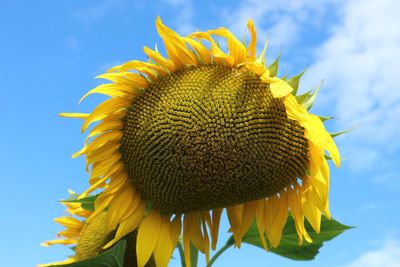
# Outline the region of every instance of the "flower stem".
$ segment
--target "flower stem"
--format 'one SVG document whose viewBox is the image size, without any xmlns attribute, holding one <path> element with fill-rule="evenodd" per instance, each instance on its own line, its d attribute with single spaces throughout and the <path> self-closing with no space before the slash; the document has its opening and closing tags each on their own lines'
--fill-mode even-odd
<svg viewBox="0 0 400 267">
<path fill-rule="evenodd" d="M 221 249 L 217 251 L 217 253 L 213 255 L 213 256 L 208 263 L 206 267 L 211 267 L 218 257 L 226 250 L 233 245 L 231 244 L 233 243 L 227 242 Z"/>
<path fill-rule="evenodd" d="M 198 263 L 198 256 L 199 252 L 197 248 L 191 243 L 190 244 L 190 257 L 191 267 L 197 267 Z"/>
<path fill-rule="evenodd" d="M 182 267 L 186 267 L 185 259 L 184 254 L 183 247 L 181 241 L 178 241 L 177 245 L 180 256 L 181 261 L 181 265 Z"/>
</svg>

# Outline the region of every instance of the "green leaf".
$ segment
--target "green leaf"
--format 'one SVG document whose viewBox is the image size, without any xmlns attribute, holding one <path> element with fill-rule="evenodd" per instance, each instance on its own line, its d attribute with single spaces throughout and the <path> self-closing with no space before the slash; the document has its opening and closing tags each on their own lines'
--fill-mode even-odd
<svg viewBox="0 0 400 267">
<path fill-rule="evenodd" d="M 98 197 L 98 193 L 97 195 L 88 196 L 84 198 L 78 200 L 79 194 L 71 194 L 69 198 L 64 200 L 61 200 L 61 202 L 70 202 L 81 203 L 83 209 L 90 211 L 94 211 L 95 210 L 94 205 L 94 203 L 97 197 Z"/>
<path fill-rule="evenodd" d="M 74 263 L 62 265 L 53 265 L 51 266 L 58 267 L 124 267 L 124 257 L 126 245 L 126 240 L 121 240 L 114 246 L 110 249 L 95 257 L 91 259 L 81 261 Z"/>
<path fill-rule="evenodd" d="M 351 227 L 344 225 L 333 219 L 329 220 L 324 216 L 322 216 L 321 223 L 321 230 L 319 234 L 316 233 L 308 222 L 304 223 L 309 234 L 313 241 L 313 243 L 306 243 L 305 241 L 301 247 L 298 243 L 298 237 L 293 218 L 290 215 L 285 226 L 280 244 L 278 248 L 274 248 L 268 243 L 271 252 L 290 259 L 297 260 L 312 260 L 319 253 L 319 249 L 322 247 L 324 242 L 332 239 Z M 254 221 L 249 230 L 243 238 L 243 242 L 259 247 L 263 249 L 260 239 L 256 224 Z M 231 237 L 232 241 L 233 242 L 233 237 Z"/>
<path fill-rule="evenodd" d="M 300 95 L 296 95 L 295 97 L 296 97 L 298 103 L 302 105 L 302 103 L 306 101 L 308 99 L 309 99 L 312 93 L 312 90 L 308 91 Z"/>
<path fill-rule="evenodd" d="M 345 130 L 339 132 L 331 133 L 330 134 L 332 138 L 339 136 L 345 133 L 347 133 L 354 130 L 362 125 L 360 124 L 357 125 L 352 127 L 352 128 Z"/>
<path fill-rule="evenodd" d="M 312 106 L 313 106 L 316 99 L 316 97 L 322 85 L 323 81 L 322 81 L 320 85 L 316 88 L 305 93 L 301 95 L 297 95 L 296 98 L 299 103 L 300 104 L 305 108 L 308 110 L 310 110 Z"/>
<path fill-rule="evenodd" d="M 257 63 L 262 63 L 260 64 L 266 65 L 266 59 L 265 57 L 268 46 L 268 35 L 270 34 L 267 34 L 266 40 L 264 44 L 264 46 L 261 53 L 259 55 L 257 59 L 256 60 Z"/>
<path fill-rule="evenodd" d="M 278 56 L 272 64 L 268 66 L 268 68 L 270 72 L 270 76 L 273 77 L 277 76 L 278 70 L 279 62 L 281 55 L 282 51 L 281 51 Z"/>
<path fill-rule="evenodd" d="M 296 95 L 298 90 L 300 80 L 303 75 L 306 71 L 305 69 L 304 71 L 303 71 L 297 75 L 290 78 L 290 80 L 289 78 L 287 82 L 293 89 L 292 95 Z"/>
<path fill-rule="evenodd" d="M 318 116 L 321 120 L 323 122 L 334 118 L 335 117 L 327 116 Z"/>
</svg>

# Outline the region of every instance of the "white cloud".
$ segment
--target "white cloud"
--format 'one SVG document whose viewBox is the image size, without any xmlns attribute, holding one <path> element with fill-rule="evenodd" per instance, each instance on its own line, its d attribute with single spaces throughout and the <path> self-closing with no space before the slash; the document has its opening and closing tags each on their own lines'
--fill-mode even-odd
<svg viewBox="0 0 400 267">
<path fill-rule="evenodd" d="M 182 35 L 186 35 L 194 31 L 195 28 L 192 22 L 194 14 L 194 9 L 192 1 L 186 0 L 161 0 L 164 2 L 170 7 L 168 8 L 172 8 L 173 18 L 171 21 L 173 24 L 173 27 L 175 31 Z"/>
<path fill-rule="evenodd" d="M 339 124 L 344 127 L 361 122 L 362 126 L 347 136 L 342 143 L 346 156 L 350 159 L 353 170 L 358 172 L 371 170 L 377 164 L 389 174 L 399 173 L 400 169 L 395 166 L 396 156 L 400 151 L 400 142 L 396 141 L 400 135 L 400 74 L 400 34 L 398 9 L 400 11 L 400 2 L 396 0 L 384 0 L 380 1 L 370 0 L 344 2 L 340 23 L 332 28 L 332 34 L 323 45 L 316 50 L 316 62 L 310 69 L 313 75 L 327 78 L 322 102 L 326 104 L 333 102 L 336 108 L 333 112 L 340 118 Z"/>
<path fill-rule="evenodd" d="M 334 1 L 330 0 L 324 1 L 299 0 L 295 1 L 291 0 L 248 0 L 240 2 L 239 7 L 222 9 L 221 16 L 223 20 L 223 24 L 228 26 L 234 32 L 240 36 L 244 30 L 247 23 L 248 19 L 252 18 L 257 29 L 259 36 L 263 39 L 269 31 L 273 37 L 270 42 L 271 46 L 279 47 L 282 45 L 288 46 L 295 43 L 299 38 L 299 36 L 307 25 L 317 25 L 327 12 L 329 7 Z"/>
<path fill-rule="evenodd" d="M 344 267 L 383 267 L 381 266 L 388 267 L 400 267 L 400 244 L 394 241 L 390 241 L 383 247 L 379 249 L 369 251 L 363 254 L 357 259 L 350 263 L 345 265 Z"/>
<path fill-rule="evenodd" d="M 315 61 L 309 69 L 302 84 L 302 88 L 311 88 L 317 85 L 321 79 L 326 79 L 316 107 L 341 119 L 336 121 L 338 129 L 346 129 L 361 123 L 360 127 L 339 140 L 343 156 L 348 159 L 351 170 L 358 173 L 380 170 L 379 177 L 374 172 L 372 182 L 385 183 L 383 177 L 400 180 L 396 174 L 400 173 L 400 142 L 397 141 L 400 135 L 400 26 L 400 18 L 398 14 L 400 7 L 400 1 L 394 0 L 331 0 L 325 1 L 293 0 L 244 0 L 236 8 L 226 7 L 221 10 L 221 24 L 229 27 L 238 37 L 242 34 L 248 19 L 253 18 L 260 40 L 269 32 L 271 33 L 270 44 L 274 55 L 281 45 L 285 47 L 295 45 L 314 29 L 323 30 L 327 37 L 325 41 L 318 40 L 319 45 L 313 49 L 309 62 Z M 297 55 L 295 60 L 304 55 Z M 315 45 L 312 41 L 309 45 Z"/>
<path fill-rule="evenodd" d="M 98 20 L 103 18 L 111 13 L 115 12 L 119 12 L 123 10 L 127 7 L 126 4 L 127 4 L 125 0 L 105 0 L 97 2 L 96 3 L 96 4 L 92 6 L 75 11 L 73 15 L 79 19 L 85 24 L 87 25 L 92 23 Z"/>
<path fill-rule="evenodd" d="M 79 45 L 79 40 L 77 38 L 70 36 L 71 37 L 67 37 L 65 41 L 67 47 L 72 50 L 76 49 Z"/>
</svg>

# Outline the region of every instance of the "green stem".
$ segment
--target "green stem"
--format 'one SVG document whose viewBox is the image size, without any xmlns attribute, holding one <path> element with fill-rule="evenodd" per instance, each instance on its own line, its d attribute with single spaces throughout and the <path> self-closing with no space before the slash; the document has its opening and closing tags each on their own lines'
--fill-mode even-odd
<svg viewBox="0 0 400 267">
<path fill-rule="evenodd" d="M 177 246 L 179 251 L 181 262 L 182 267 L 186 267 L 186 265 L 185 260 L 183 247 L 181 241 L 178 241 Z"/>
<path fill-rule="evenodd" d="M 197 267 L 198 263 L 198 256 L 199 252 L 197 248 L 191 243 L 190 244 L 190 257 L 191 267 Z"/>
<path fill-rule="evenodd" d="M 218 257 L 226 250 L 230 247 L 232 246 L 232 244 L 228 242 L 221 248 L 221 249 L 217 251 L 217 253 L 213 255 L 213 256 L 210 260 L 207 265 L 207 267 L 211 267 Z"/>
</svg>

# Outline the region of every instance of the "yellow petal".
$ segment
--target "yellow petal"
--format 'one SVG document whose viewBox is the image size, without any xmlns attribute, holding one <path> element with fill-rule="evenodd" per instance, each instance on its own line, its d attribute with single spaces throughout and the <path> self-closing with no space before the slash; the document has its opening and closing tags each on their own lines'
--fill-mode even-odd
<svg viewBox="0 0 400 267">
<path fill-rule="evenodd" d="M 105 183 L 110 177 L 111 176 L 115 175 L 113 174 L 121 173 L 123 166 L 122 164 L 117 164 L 119 163 L 115 164 L 109 168 L 102 178 L 98 180 L 89 187 L 85 192 L 81 194 L 79 198 L 83 198 L 87 196 L 88 194 L 101 187 L 101 185 Z"/>
<path fill-rule="evenodd" d="M 147 88 L 148 84 L 148 82 L 144 76 L 130 72 L 119 72 L 117 73 L 107 73 L 99 75 L 95 78 L 99 78 L 106 79 L 113 82 L 117 84 L 128 85 L 129 85 L 133 88 Z"/>
<path fill-rule="evenodd" d="M 191 251 L 190 248 L 191 232 L 192 232 L 190 228 L 192 227 L 190 223 L 189 215 L 185 213 L 184 217 L 183 234 L 183 238 L 184 254 L 186 267 L 191 267 L 190 260 L 190 255 Z"/>
<path fill-rule="evenodd" d="M 196 213 L 189 213 L 188 215 L 190 223 L 190 238 L 194 246 L 198 249 L 203 253 L 205 252 L 204 239 L 201 230 L 201 216 L 199 213 L 195 212 Z"/>
<path fill-rule="evenodd" d="M 120 154 L 119 147 L 122 145 L 119 143 L 110 143 L 106 144 L 102 147 L 92 151 L 86 153 L 86 163 L 87 165 L 91 165 L 92 163 L 106 159 L 110 157 L 114 154 Z"/>
<path fill-rule="evenodd" d="M 176 68 L 174 64 L 171 60 L 168 59 L 163 57 L 160 53 L 151 49 L 147 47 L 144 47 L 143 50 L 146 55 L 156 63 L 156 64 L 161 66 L 167 70 L 171 71 L 175 71 Z"/>
<path fill-rule="evenodd" d="M 235 61 L 233 57 L 233 56 L 225 54 L 218 46 L 217 44 L 212 44 L 210 48 L 210 50 L 217 64 L 225 64 L 229 66 L 233 66 Z"/>
<path fill-rule="evenodd" d="M 143 267 L 147 263 L 151 256 L 159 239 L 161 226 L 161 217 L 158 211 L 153 210 L 146 216 L 141 224 L 140 224 L 137 237 L 136 250 L 138 267 Z"/>
<path fill-rule="evenodd" d="M 147 75 L 149 79 L 150 79 L 153 81 L 157 80 L 157 73 L 155 72 L 154 71 L 151 65 L 154 65 L 149 63 L 136 60 L 135 60 L 124 63 L 120 68 L 120 71 L 135 70 L 139 71 Z"/>
<path fill-rule="evenodd" d="M 106 72 L 109 73 L 117 71 L 119 71 L 119 70 L 121 67 L 121 65 L 117 65 L 117 66 L 112 67 L 107 70 Z"/>
<path fill-rule="evenodd" d="M 62 265 L 68 264 L 76 262 L 77 261 L 73 258 L 69 258 L 63 261 L 54 262 L 46 264 L 38 264 L 37 267 L 49 267 L 53 266 Z"/>
<path fill-rule="evenodd" d="M 269 71 L 262 63 L 256 62 L 246 62 L 244 65 L 246 68 L 258 75 L 263 76 L 265 77 Z"/>
<path fill-rule="evenodd" d="M 109 170 L 114 165 L 120 163 L 119 159 L 120 160 L 122 156 L 120 153 L 113 153 L 113 154 L 109 156 L 109 157 L 102 160 L 96 160 L 93 165 L 97 163 L 100 164 L 104 164 L 104 170 Z M 92 169 L 92 173 L 89 181 L 91 184 L 93 183 L 92 178 L 93 178 L 97 177 L 93 175 L 94 174 L 93 167 Z M 106 173 L 104 172 L 99 175 L 102 176 Z M 89 169 L 89 165 L 87 165 L 87 170 Z M 100 176 L 96 176 L 98 177 Z"/>
<path fill-rule="evenodd" d="M 130 186 L 128 180 L 126 176 L 126 173 L 123 172 L 120 176 L 117 176 L 112 179 L 109 185 L 96 199 L 94 203 L 95 209 L 95 210 L 91 216 L 87 219 L 87 223 L 88 222 L 92 221 L 95 217 L 105 209 L 108 208 L 112 200 L 116 197 L 117 193 L 117 192 L 121 190 L 121 188 L 125 188 L 128 186 Z"/>
<path fill-rule="evenodd" d="M 274 98 L 279 98 L 284 97 L 290 94 L 293 90 L 293 88 L 287 83 L 283 80 L 276 77 L 271 77 L 269 76 L 269 72 L 265 72 L 261 77 L 262 80 L 270 84 L 270 89 L 272 94 Z"/>
<path fill-rule="evenodd" d="M 194 65 L 195 66 L 197 65 L 197 61 L 195 56 L 192 51 L 188 49 L 182 37 L 180 36 L 171 29 L 164 25 L 158 16 L 156 23 L 157 30 L 160 36 L 164 41 L 165 46 L 169 59 L 171 59 L 176 66 Z"/>
<path fill-rule="evenodd" d="M 256 213 L 257 207 L 257 201 L 251 201 L 253 202 L 249 202 L 245 203 L 243 207 L 241 224 L 238 230 L 238 239 L 241 241 L 243 237 L 247 232 L 253 221 Z M 236 247 L 237 246 L 240 247 L 240 243 L 239 242 L 239 246 L 236 243 Z"/>
<path fill-rule="evenodd" d="M 120 192 L 127 187 L 130 186 L 127 172 L 126 170 L 122 170 L 120 174 L 119 172 L 118 175 L 113 176 L 109 184 L 99 197 L 101 196 L 105 197 L 110 196 L 115 197 L 116 194 Z"/>
<path fill-rule="evenodd" d="M 103 249 L 106 249 L 110 247 L 117 242 L 123 237 L 137 228 L 140 223 L 142 222 L 146 207 L 146 203 L 142 200 L 136 209 L 125 221 L 121 222 L 119 226 L 115 235 L 114 239 L 112 240 L 103 247 Z"/>
<path fill-rule="evenodd" d="M 62 117 L 71 118 L 76 118 L 85 119 L 91 114 L 87 113 L 59 113 L 58 115 Z"/>
<path fill-rule="evenodd" d="M 285 192 L 281 192 L 281 196 L 279 198 L 276 196 L 269 198 L 265 205 L 265 211 L 266 227 L 267 235 L 273 247 L 278 247 L 282 236 L 283 229 L 286 223 L 288 215 L 288 204 L 286 194 Z"/>
<path fill-rule="evenodd" d="M 243 206 L 241 205 L 237 205 L 235 206 L 234 206 L 226 208 L 229 221 L 231 226 L 231 230 L 233 234 L 235 241 L 235 245 L 238 247 L 240 247 L 241 240 L 240 235 L 240 231 L 239 231 L 241 223 L 242 211 Z"/>
<path fill-rule="evenodd" d="M 157 75 L 159 75 L 163 76 L 167 74 L 167 72 L 163 66 L 160 66 L 152 63 L 144 62 L 136 60 L 132 60 L 134 61 L 129 61 L 123 64 L 119 69 L 120 71 L 135 70 L 139 71 L 147 75 L 150 79 L 154 81 L 158 79 Z"/>
<path fill-rule="evenodd" d="M 212 224 L 211 217 L 209 211 L 203 211 L 202 213 L 201 211 L 201 216 L 203 221 L 205 221 L 210 229 L 212 228 Z"/>
<path fill-rule="evenodd" d="M 95 209 L 95 210 L 90 217 L 86 218 L 88 223 L 94 220 L 96 217 L 98 215 L 106 209 L 109 205 L 113 198 L 113 196 L 103 196 L 101 193 L 96 199 L 94 203 Z"/>
<path fill-rule="evenodd" d="M 312 114 L 310 114 L 309 119 L 309 123 L 307 128 L 311 131 L 312 131 L 311 141 L 316 142 L 317 146 L 324 148 L 328 151 L 332 158 L 337 168 L 338 167 L 340 166 L 340 155 L 336 145 L 333 140 L 330 134 L 326 131 L 324 126 L 322 122 L 319 117 Z"/>
<path fill-rule="evenodd" d="M 227 39 L 228 47 L 230 55 L 232 56 L 234 61 L 234 65 L 237 65 L 241 63 L 246 62 L 247 56 L 247 51 L 245 47 L 243 45 L 230 31 L 225 28 L 220 28 L 213 30 L 209 30 L 208 33 L 223 37 Z"/>
<path fill-rule="evenodd" d="M 83 224 L 80 220 L 76 219 L 77 218 L 62 216 L 64 217 L 59 217 L 54 219 L 55 222 L 60 224 L 67 228 L 81 229 L 83 225 Z"/>
<path fill-rule="evenodd" d="M 160 233 L 158 241 L 156 246 L 154 250 L 154 259 L 157 267 L 167 267 L 176 243 L 174 245 L 170 233 L 170 223 L 168 217 L 164 216 L 162 216 L 161 220 Z"/>
<path fill-rule="evenodd" d="M 225 53 L 221 50 L 208 32 L 195 32 L 191 34 L 190 33 L 189 38 L 203 39 L 209 41 L 211 44 L 210 50 L 212 55 L 214 59 L 217 64 L 226 64 L 230 66 L 234 65 L 234 60 L 232 56 Z"/>
<path fill-rule="evenodd" d="M 133 188 L 128 186 L 123 190 L 113 199 L 108 208 L 107 224 L 106 231 L 110 232 L 115 229 L 120 222 L 125 220 L 136 208 L 140 201 L 140 197 L 133 189 Z"/>
<path fill-rule="evenodd" d="M 204 239 L 203 244 L 204 242 L 204 248 L 205 252 L 204 252 L 206 256 L 206 263 L 208 263 L 210 258 L 210 242 L 208 233 L 206 225 L 206 223 L 203 219 L 202 224 L 202 226 Z"/>
<path fill-rule="evenodd" d="M 97 135 L 104 133 L 108 131 L 115 130 L 119 130 L 123 128 L 123 123 L 120 119 L 116 120 L 112 120 L 106 119 L 104 120 L 93 128 L 90 132 L 85 141 L 86 144 L 90 138 Z"/>
<path fill-rule="evenodd" d="M 81 230 L 82 229 L 76 230 L 78 229 L 66 229 L 68 230 L 64 230 L 57 233 L 57 236 L 60 237 L 60 236 L 68 238 L 77 238 L 75 239 L 79 238 L 79 237 Z"/>
<path fill-rule="evenodd" d="M 247 50 L 248 56 L 250 61 L 255 61 L 256 59 L 256 46 L 257 36 L 253 21 L 252 20 L 248 20 L 247 26 L 249 31 L 251 35 L 251 38 L 249 46 L 248 45 Z"/>
<path fill-rule="evenodd" d="M 82 132 L 83 132 L 87 129 L 90 124 L 96 121 L 102 120 L 103 119 L 117 111 L 123 108 L 128 108 L 131 104 L 131 100 L 129 99 L 112 98 L 103 102 L 96 107 L 92 112 L 85 120 L 82 127 Z"/>
<path fill-rule="evenodd" d="M 314 230 L 318 233 L 320 232 L 321 214 L 321 212 L 319 208 L 312 202 L 310 198 L 310 194 L 312 194 L 314 189 L 312 186 L 311 189 L 306 191 L 307 192 L 303 191 L 304 192 L 303 201 L 302 205 L 304 214 L 307 219 L 310 223 Z M 307 189 L 304 189 L 308 186 L 307 182 L 302 186 L 304 191 L 305 190 Z M 325 207 L 325 202 L 324 205 Z"/>
<path fill-rule="evenodd" d="M 197 54 L 202 61 L 203 64 L 210 64 L 211 62 L 211 55 L 209 50 L 201 43 L 197 41 L 190 38 L 184 38 L 183 40 L 189 44 L 197 53 Z"/>
<path fill-rule="evenodd" d="M 41 246 L 46 247 L 51 246 L 57 244 L 66 245 L 77 244 L 77 239 L 55 239 L 57 240 L 52 240 L 41 243 Z"/>
<path fill-rule="evenodd" d="M 259 200 L 257 204 L 256 217 L 256 222 L 260 238 L 262 245 L 266 251 L 268 248 L 265 238 L 265 229 L 264 218 L 265 204 L 265 200 L 263 199 L 261 200 Z"/>
<path fill-rule="evenodd" d="M 104 84 L 96 87 L 92 89 L 83 96 L 79 101 L 79 103 L 81 102 L 87 97 L 92 94 L 101 94 L 112 97 L 117 97 L 132 98 L 138 95 L 138 93 L 130 86 L 114 84 Z"/>
<path fill-rule="evenodd" d="M 114 155 L 108 159 L 103 159 L 105 160 L 95 162 L 92 167 L 90 179 L 89 183 L 92 184 L 98 180 L 94 181 L 94 179 L 105 176 L 106 175 L 111 175 L 111 170 L 119 165 L 119 166 L 123 166 L 123 164 L 117 160 L 121 157 L 117 155 Z"/>
<path fill-rule="evenodd" d="M 177 243 L 178 242 L 181 231 L 182 226 L 181 217 L 180 215 L 175 215 L 175 216 L 171 223 L 170 224 L 170 233 L 171 239 L 173 242 L 174 246 L 174 248 Z"/>
<path fill-rule="evenodd" d="M 287 192 L 288 201 L 291 213 L 295 222 L 296 231 L 297 231 L 299 238 L 299 244 L 301 245 L 303 242 L 303 237 L 307 242 L 312 243 L 312 241 L 306 230 L 304 226 L 304 215 L 302 205 L 302 201 L 301 196 L 299 191 L 301 190 L 300 186 L 296 184 L 294 189 L 289 189 L 288 194 Z"/>
<path fill-rule="evenodd" d="M 218 239 L 219 226 L 220 222 L 221 214 L 223 210 L 224 209 L 213 209 L 212 212 L 212 227 L 211 231 L 212 243 L 212 249 L 215 250 Z"/>
<path fill-rule="evenodd" d="M 326 130 L 320 118 L 319 117 L 309 113 L 299 104 L 294 96 L 289 94 L 284 98 L 285 106 L 287 114 L 289 119 L 297 120 L 306 130 L 306 134 L 310 142 L 315 144 L 318 148 L 322 150 L 326 149 L 331 156 L 336 166 L 339 167 L 340 165 L 340 155 L 335 143 L 330 135 Z"/>
<path fill-rule="evenodd" d="M 81 150 L 77 152 L 72 155 L 72 158 L 83 155 L 84 154 L 102 147 L 103 146 L 108 143 L 118 144 L 119 140 L 121 139 L 123 135 L 122 131 L 116 130 L 108 132 L 107 132 L 97 137 L 89 144 L 84 146 Z"/>
</svg>

